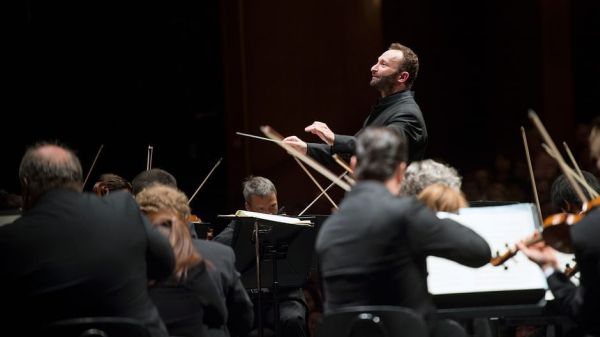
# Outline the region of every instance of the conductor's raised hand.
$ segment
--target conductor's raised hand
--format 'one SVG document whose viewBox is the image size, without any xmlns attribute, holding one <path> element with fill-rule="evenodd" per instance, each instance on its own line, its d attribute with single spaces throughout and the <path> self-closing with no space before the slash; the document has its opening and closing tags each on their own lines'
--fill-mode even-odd
<svg viewBox="0 0 600 337">
<path fill-rule="evenodd" d="M 299 138 L 295 136 L 290 136 L 283 139 L 283 142 L 289 145 L 295 149 L 296 150 L 305 155 L 307 154 L 307 143 L 303 141 Z"/>
<path fill-rule="evenodd" d="M 305 131 L 308 132 L 312 133 L 316 135 L 327 144 L 329 145 L 333 145 L 335 135 L 334 134 L 329 128 L 326 124 L 318 121 L 315 121 L 310 125 L 305 128 Z"/>
</svg>

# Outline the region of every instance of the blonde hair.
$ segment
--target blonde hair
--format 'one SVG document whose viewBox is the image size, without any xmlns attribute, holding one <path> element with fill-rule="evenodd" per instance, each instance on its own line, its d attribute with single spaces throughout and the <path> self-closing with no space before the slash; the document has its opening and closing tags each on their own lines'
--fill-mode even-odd
<svg viewBox="0 0 600 337">
<path fill-rule="evenodd" d="M 417 197 L 420 200 L 430 208 L 436 212 L 440 211 L 445 212 L 451 212 L 456 213 L 461 208 L 468 207 L 468 203 L 464 195 L 461 191 L 444 184 L 438 183 L 427 186 L 421 191 Z"/>
<path fill-rule="evenodd" d="M 191 213 L 188 204 L 188 199 L 183 192 L 173 187 L 159 184 L 155 184 L 144 189 L 135 197 L 142 211 L 151 217 L 160 214 L 172 216 L 167 219 L 159 222 L 153 221 L 153 225 L 164 235 L 168 238 L 171 245 L 174 251 L 176 263 L 174 273 L 178 280 L 180 280 L 186 277 L 188 269 L 202 262 L 202 256 L 194 249 L 192 238 L 188 227 L 187 218 Z"/>
</svg>

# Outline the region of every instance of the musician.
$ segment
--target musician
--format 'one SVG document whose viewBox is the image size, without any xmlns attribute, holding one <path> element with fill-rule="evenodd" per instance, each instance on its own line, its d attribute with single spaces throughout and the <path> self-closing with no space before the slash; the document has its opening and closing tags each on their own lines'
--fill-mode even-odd
<svg viewBox="0 0 600 337">
<path fill-rule="evenodd" d="M 296 136 L 287 137 L 283 140 L 300 152 L 308 155 L 322 163 L 333 164 L 332 155 L 337 154 L 349 156 L 355 153 L 356 137 L 368 126 L 384 126 L 392 128 L 403 133 L 408 140 L 409 151 L 408 156 L 408 162 L 422 159 L 427 145 L 428 135 L 424 119 L 411 89 L 417 77 L 419 66 L 418 56 L 410 48 L 398 43 L 392 43 L 387 51 L 379 57 L 376 64 L 372 66 L 370 86 L 379 91 L 381 97 L 372 108 L 360 131 L 354 136 L 335 134 L 325 123 L 317 121 L 306 127 L 305 130 L 318 136 L 325 144 L 306 143 Z"/>
<path fill-rule="evenodd" d="M 115 192 L 101 199 L 92 194 L 82 192 L 82 171 L 79 159 L 67 148 L 55 144 L 41 143 L 28 149 L 21 162 L 19 172 L 24 200 L 24 214 L 13 223 L 0 227 L 0 296 L 6 309 L 0 319 L 3 330 L 20 336 L 39 335 L 36 330 L 55 320 L 91 316 L 117 316 L 134 318 L 142 321 L 154 337 L 167 337 L 167 331 L 147 293 L 148 280 L 161 281 L 170 275 L 174 267 L 174 256 L 168 241 L 150 225 L 129 193 Z"/>
<path fill-rule="evenodd" d="M 142 189 L 151 185 L 157 183 L 177 188 L 177 181 L 175 177 L 170 173 L 165 170 L 158 168 L 152 168 L 152 169 L 143 171 L 138 174 L 134 178 L 132 182 L 132 193 L 136 195 L 141 192 Z"/>
<path fill-rule="evenodd" d="M 121 190 L 125 190 L 131 193 L 132 189 L 131 183 L 122 177 L 118 175 L 110 173 L 102 174 L 98 180 L 93 187 L 93 191 L 96 195 L 100 196 L 104 196 L 114 191 Z"/>
<path fill-rule="evenodd" d="M 407 167 L 401 188 L 401 195 L 408 196 L 417 196 L 428 186 L 437 183 L 443 184 L 458 191 L 461 191 L 462 182 L 462 178 L 458 173 L 456 169 L 450 166 L 431 159 L 422 160 L 410 163 Z"/>
<path fill-rule="evenodd" d="M 560 212 L 573 213 L 579 213 L 581 210 L 583 202 L 577 195 L 571 186 L 568 180 L 564 174 L 562 174 L 555 179 L 551 187 L 551 200 L 554 207 Z M 594 175 L 587 171 L 582 171 L 585 180 L 592 189 L 600 193 L 600 183 Z M 583 189 L 583 193 L 589 198 L 591 197 L 586 189 Z"/>
<path fill-rule="evenodd" d="M 306 316 L 307 312 L 307 306 L 302 289 L 294 289 L 279 288 L 279 320 L 283 337 L 302 336 L 308 336 Z M 277 214 L 279 209 L 278 207 L 277 192 L 274 184 L 268 178 L 257 176 L 250 176 L 243 183 L 243 194 L 245 202 L 245 209 L 249 211 L 270 214 Z M 237 223 L 233 220 L 220 234 L 214 237 L 213 241 L 221 242 L 228 245 L 232 245 L 233 234 Z M 272 303 L 268 302 L 263 307 L 263 317 L 267 326 L 274 327 L 274 308 Z"/>
<path fill-rule="evenodd" d="M 546 275 L 549 286 L 561 311 L 574 318 L 589 336 L 600 336 L 600 321 L 597 316 L 600 311 L 600 244 L 600 207 L 595 207 L 584 216 L 582 220 L 569 227 L 570 236 L 575 252 L 576 261 L 580 271 L 580 286 L 575 286 L 558 268 L 558 261 L 554 250 L 542 242 L 528 247 L 521 241 L 517 247 L 534 262 L 540 266 Z M 600 169 L 600 117 L 594 120 L 589 140 L 591 155 L 595 158 L 598 169 Z"/>
<path fill-rule="evenodd" d="M 176 178 L 172 174 L 167 171 L 163 169 L 157 168 L 153 168 L 141 172 L 135 176 L 132 182 L 132 192 L 134 196 L 140 193 L 143 189 L 156 184 L 160 184 L 168 186 L 175 188 L 178 188 Z M 198 238 L 198 236 L 194 226 L 192 222 L 188 222 L 188 228 L 193 238 Z"/>
<path fill-rule="evenodd" d="M 356 153 L 351 162 L 358 182 L 343 200 L 338 210 L 324 222 L 317 238 L 316 249 L 319 258 L 324 285 L 325 311 L 329 312 L 343 307 L 361 305 L 395 305 L 411 308 L 424 317 L 428 323 L 432 336 L 442 336 L 441 326 L 435 318 L 435 308 L 427 287 L 426 256 L 431 255 L 447 258 L 470 267 L 479 267 L 488 263 L 490 258 L 490 248 L 484 239 L 470 229 L 452 220 L 437 218 L 433 211 L 414 198 L 397 198 L 406 167 L 407 143 L 403 135 L 390 128 L 368 128 L 358 137 Z"/>
<path fill-rule="evenodd" d="M 464 195 L 461 191 L 441 183 L 435 183 L 424 188 L 416 198 L 424 203 L 435 212 L 446 212 L 457 213 L 460 208 L 468 207 L 468 203 Z"/>
</svg>

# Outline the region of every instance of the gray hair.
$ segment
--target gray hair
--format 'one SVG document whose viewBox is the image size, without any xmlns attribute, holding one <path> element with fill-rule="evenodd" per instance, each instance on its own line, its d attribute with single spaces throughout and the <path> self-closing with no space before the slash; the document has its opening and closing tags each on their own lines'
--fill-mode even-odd
<svg viewBox="0 0 600 337">
<path fill-rule="evenodd" d="M 243 195 L 246 202 L 250 201 L 251 196 L 255 196 L 264 197 L 274 193 L 274 194 L 278 194 L 274 185 L 269 179 L 259 176 L 250 176 L 242 183 L 243 189 Z"/>
<path fill-rule="evenodd" d="M 407 167 L 401 189 L 401 193 L 404 195 L 417 195 L 428 186 L 437 183 L 446 185 L 460 191 L 462 183 L 462 178 L 458 173 L 456 169 L 452 167 L 430 159 L 420 161 L 413 162 Z"/>
</svg>

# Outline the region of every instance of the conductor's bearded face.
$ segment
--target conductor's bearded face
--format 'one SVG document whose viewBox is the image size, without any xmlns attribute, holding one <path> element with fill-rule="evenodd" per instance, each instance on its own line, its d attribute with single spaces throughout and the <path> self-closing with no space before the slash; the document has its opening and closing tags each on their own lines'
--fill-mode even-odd
<svg viewBox="0 0 600 337">
<path fill-rule="evenodd" d="M 249 200 L 245 202 L 246 210 L 254 212 L 264 213 L 269 214 L 277 214 L 278 210 L 278 206 L 277 197 L 275 193 L 270 194 L 265 196 L 252 195 Z"/>
<path fill-rule="evenodd" d="M 398 50 L 388 50 L 379 57 L 377 62 L 371 69 L 372 77 L 370 83 L 371 86 L 381 91 L 388 91 L 392 90 L 397 81 L 403 57 L 403 53 Z"/>
</svg>

